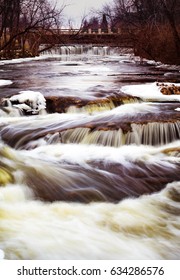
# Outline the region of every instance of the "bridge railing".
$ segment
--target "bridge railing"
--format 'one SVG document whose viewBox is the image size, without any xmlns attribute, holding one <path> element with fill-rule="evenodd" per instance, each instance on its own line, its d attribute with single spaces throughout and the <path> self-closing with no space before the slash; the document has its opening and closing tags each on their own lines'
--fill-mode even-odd
<svg viewBox="0 0 180 280">
<path fill-rule="evenodd" d="M 68 35 L 83 34 L 90 34 L 88 35 L 93 34 L 122 34 L 122 29 L 120 28 L 118 28 L 114 30 L 110 29 L 112 28 L 102 29 L 101 28 L 95 29 L 90 29 L 92 28 L 84 29 L 66 29 L 62 28 L 64 29 L 51 29 L 51 33 L 56 34 Z"/>
</svg>

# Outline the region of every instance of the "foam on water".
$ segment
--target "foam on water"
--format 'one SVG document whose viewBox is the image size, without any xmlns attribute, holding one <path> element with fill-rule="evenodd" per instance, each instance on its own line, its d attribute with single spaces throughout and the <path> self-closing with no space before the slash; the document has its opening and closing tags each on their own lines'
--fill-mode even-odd
<svg viewBox="0 0 180 280">
<path fill-rule="evenodd" d="M 131 196 L 136 197 L 145 193 L 149 193 L 160 190 L 167 184 L 175 180 L 180 180 L 180 171 L 179 173 L 180 164 L 178 155 L 168 154 L 172 151 L 178 151 L 179 141 L 169 146 L 165 146 L 161 148 L 129 146 L 124 146 L 120 148 L 74 145 L 68 145 L 56 144 L 44 147 L 40 147 L 31 151 L 16 151 L 2 145 L 0 150 L 1 158 L 0 166 L 5 169 L 5 175 L 10 176 L 17 183 L 26 183 L 33 191 L 36 196 L 44 200 L 51 201 L 57 200 L 80 201 L 84 202 L 97 201 L 118 201 L 126 197 Z M 134 187 L 134 180 L 136 180 L 136 184 Z M 5 182 L 7 183 L 6 177 Z"/>
<path fill-rule="evenodd" d="M 1 221 L 0 226 L 0 248 L 4 251 L 6 259 L 96 259 L 180 259 L 180 242 L 179 244 L 180 232 L 179 228 L 180 220 L 180 210 L 179 206 L 180 184 L 179 182 L 170 183 L 162 192 L 151 195 L 143 196 L 138 199 L 127 199 L 117 204 L 107 203 L 93 203 L 86 205 L 78 203 L 55 202 L 51 204 L 41 202 L 33 199 L 32 195 L 28 192 L 27 188 L 19 185 L 9 186 L 0 190 L 1 197 L 0 210 Z"/>
<path fill-rule="evenodd" d="M 107 165 L 108 162 L 121 163 L 128 166 L 130 164 L 127 162 L 138 162 L 136 161 L 155 163 L 161 162 L 166 165 L 166 161 L 170 158 L 162 152 L 167 149 L 172 149 L 177 150 L 180 144 L 180 140 L 167 145 L 159 147 L 147 146 L 143 145 L 139 146 L 133 145 L 127 146 L 125 145 L 119 148 L 90 145 L 64 144 L 60 144 L 50 145 L 47 147 L 42 146 L 37 148 L 32 151 L 24 151 L 20 153 L 25 154 L 29 154 L 35 157 L 39 155 L 43 154 L 43 157 L 50 156 L 57 157 L 58 161 L 62 161 L 69 162 L 80 165 L 81 164 L 85 164 L 89 161 L 105 161 Z M 180 159 L 172 157 L 171 162 L 175 161 L 176 163 Z"/>
<path fill-rule="evenodd" d="M 4 251 L 0 249 L 0 260 L 4 259 Z"/>
</svg>

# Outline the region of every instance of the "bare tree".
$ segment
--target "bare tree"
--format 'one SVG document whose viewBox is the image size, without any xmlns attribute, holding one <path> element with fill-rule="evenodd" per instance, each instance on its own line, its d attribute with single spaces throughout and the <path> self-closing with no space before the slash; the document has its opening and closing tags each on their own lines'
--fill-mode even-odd
<svg viewBox="0 0 180 280">
<path fill-rule="evenodd" d="M 180 23 L 179 19 L 180 9 L 180 0 L 114 0 L 114 3 L 111 9 L 114 16 L 114 26 L 121 26 L 121 28 L 125 27 L 126 32 L 129 36 L 133 43 L 135 51 L 140 55 L 157 60 L 160 60 L 167 63 L 180 63 Z"/>
<path fill-rule="evenodd" d="M 48 0 L 35 0 L 31 1 L 27 0 L 0 0 L 0 17 L 1 19 L 0 23 L 1 46 L 0 45 L 1 54 L 5 57 L 10 58 L 18 54 L 15 50 L 16 46 L 20 51 L 20 56 L 31 55 L 38 55 L 38 48 L 42 37 L 45 33 L 54 29 L 58 29 L 60 22 L 60 17 L 62 13 L 63 6 L 58 10 L 56 9 L 56 5 L 52 6 Z"/>
<path fill-rule="evenodd" d="M 178 0 L 168 0 L 170 1 L 164 0 L 159 0 L 160 4 L 161 5 L 163 14 L 168 23 L 169 23 L 173 37 L 177 53 L 180 54 L 180 33 L 178 29 L 178 22 L 180 11 L 180 4 Z M 179 10 L 179 14 L 178 12 Z"/>
</svg>

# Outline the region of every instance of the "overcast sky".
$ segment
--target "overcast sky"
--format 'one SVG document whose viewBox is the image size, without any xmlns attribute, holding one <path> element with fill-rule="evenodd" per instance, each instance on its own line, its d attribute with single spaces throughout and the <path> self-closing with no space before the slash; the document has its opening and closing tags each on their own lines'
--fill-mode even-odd
<svg viewBox="0 0 180 280">
<path fill-rule="evenodd" d="M 72 19 L 74 27 L 78 27 L 83 17 L 88 14 L 89 10 L 92 8 L 96 9 L 100 9 L 103 5 L 103 4 L 111 2 L 113 0 L 64 0 L 64 3 L 68 5 L 65 9 L 64 12 L 64 13 L 67 17 Z M 59 5 L 61 6 L 63 2 L 63 0 L 56 0 L 58 4 Z"/>
</svg>

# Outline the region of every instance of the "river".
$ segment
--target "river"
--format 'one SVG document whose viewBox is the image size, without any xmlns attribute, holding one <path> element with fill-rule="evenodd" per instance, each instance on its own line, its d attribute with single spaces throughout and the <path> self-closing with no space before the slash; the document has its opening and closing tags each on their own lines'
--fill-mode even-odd
<svg viewBox="0 0 180 280">
<path fill-rule="evenodd" d="M 6 259 L 38 260 L 43 259 L 103 259 L 180 259 L 180 106 L 180 67 L 170 66 L 134 57 L 130 50 L 105 47 L 79 46 L 68 47 L 58 47 L 54 50 L 39 57 L 4 61 L 0 61 L 0 214 L 0 249 Z M 168 89 L 171 94 L 161 94 Z"/>
</svg>

